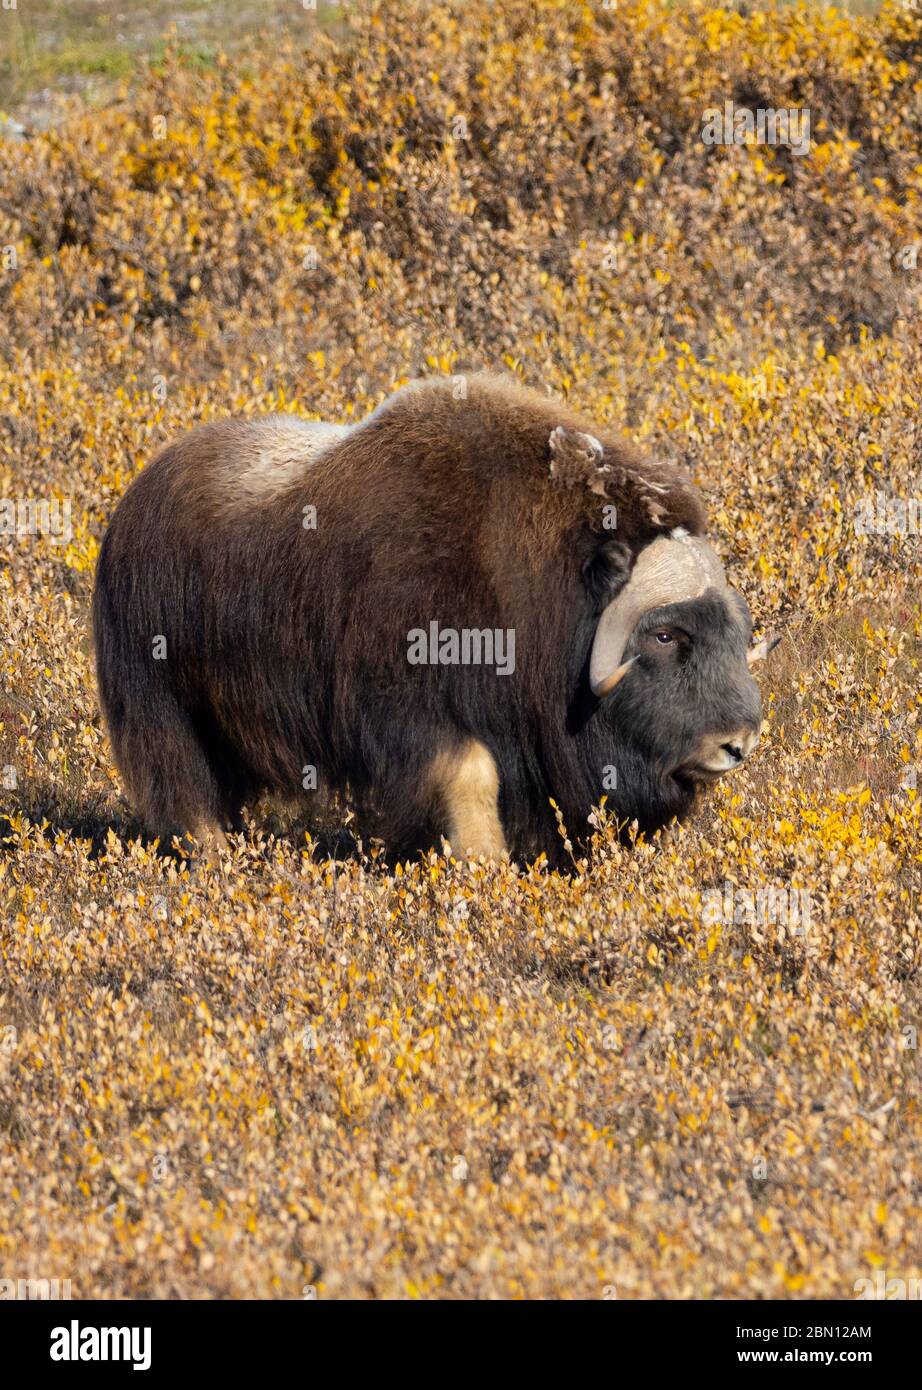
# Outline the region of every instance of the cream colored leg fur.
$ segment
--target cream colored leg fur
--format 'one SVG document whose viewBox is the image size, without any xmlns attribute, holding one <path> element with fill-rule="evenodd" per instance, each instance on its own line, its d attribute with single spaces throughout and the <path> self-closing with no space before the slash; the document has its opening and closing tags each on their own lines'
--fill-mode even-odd
<svg viewBox="0 0 922 1390">
<path fill-rule="evenodd" d="M 447 823 L 447 836 L 455 853 L 467 857 L 499 858 L 506 846 L 498 810 L 499 777 L 495 761 L 487 748 L 477 740 L 470 740 L 459 749 L 438 755 L 433 766 L 434 783 L 443 805 Z"/>
</svg>

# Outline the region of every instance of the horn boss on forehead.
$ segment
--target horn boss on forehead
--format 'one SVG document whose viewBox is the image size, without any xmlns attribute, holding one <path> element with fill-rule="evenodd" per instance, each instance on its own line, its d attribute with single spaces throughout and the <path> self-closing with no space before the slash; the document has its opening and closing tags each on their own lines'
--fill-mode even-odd
<svg viewBox="0 0 922 1390">
<path fill-rule="evenodd" d="M 677 528 L 670 535 L 657 538 L 640 552 L 627 585 L 604 610 L 597 626 L 590 659 L 590 683 L 594 694 L 600 698 L 612 690 L 632 663 L 623 661 L 623 654 L 633 631 L 644 614 L 658 607 L 698 597 L 709 587 L 723 589 L 727 587 L 722 565 L 714 549 L 702 537 L 694 537 Z"/>
</svg>

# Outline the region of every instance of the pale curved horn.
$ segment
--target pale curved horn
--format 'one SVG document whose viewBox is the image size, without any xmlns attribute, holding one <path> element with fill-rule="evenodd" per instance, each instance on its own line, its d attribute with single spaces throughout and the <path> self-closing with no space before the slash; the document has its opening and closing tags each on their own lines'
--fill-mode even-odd
<svg viewBox="0 0 922 1390">
<path fill-rule="evenodd" d="M 747 663 L 750 667 L 768 656 L 782 640 L 781 635 L 771 639 L 765 638 L 748 649 L 747 654 Z"/>
<path fill-rule="evenodd" d="M 639 553 L 628 584 L 603 611 L 597 626 L 590 658 L 590 683 L 594 694 L 600 698 L 611 691 L 625 674 L 632 662 L 623 662 L 623 653 L 633 631 L 642 616 L 656 607 L 698 597 L 709 587 L 723 589 L 727 587 L 722 565 L 716 553 L 707 541 L 678 528 L 668 536 L 660 536 Z"/>
</svg>

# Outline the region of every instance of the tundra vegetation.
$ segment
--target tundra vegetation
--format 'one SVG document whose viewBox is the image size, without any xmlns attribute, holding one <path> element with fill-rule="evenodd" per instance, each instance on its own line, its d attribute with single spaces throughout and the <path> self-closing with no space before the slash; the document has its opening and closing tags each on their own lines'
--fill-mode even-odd
<svg viewBox="0 0 922 1390">
<path fill-rule="evenodd" d="M 868 1287 L 916 1289 L 922 1272 L 920 1055 L 920 538 L 921 349 L 922 15 L 898 5 L 860 16 L 802 5 L 755 8 L 482 0 L 435 6 L 386 0 L 344 11 L 335 28 L 304 9 L 303 32 L 200 62 L 169 49 L 95 110 L 74 99 L 52 129 L 0 140 L 0 495 L 14 521 L 0 537 L 0 785 L 0 1279 L 70 1281 L 74 1296 L 332 1296 L 855 1297 Z M 766 729 L 747 765 L 713 788 L 694 820 L 621 845 L 606 810 L 564 875 L 546 865 L 462 864 L 437 853 L 390 868 L 346 807 L 320 823 L 269 803 L 231 839 L 221 875 L 156 851 L 123 800 L 100 718 L 86 622 L 99 542 L 119 496 L 156 449 L 198 422 L 279 412 L 350 424 L 412 377 L 465 373 L 504 368 L 691 473 L 705 495 L 728 581 L 746 596 L 758 631 L 786 635 L 759 675 Z M 704 112 L 809 110 L 809 149 L 745 140 L 704 142 Z M 18 524 L 33 502 L 69 504 L 67 529 Z"/>
</svg>

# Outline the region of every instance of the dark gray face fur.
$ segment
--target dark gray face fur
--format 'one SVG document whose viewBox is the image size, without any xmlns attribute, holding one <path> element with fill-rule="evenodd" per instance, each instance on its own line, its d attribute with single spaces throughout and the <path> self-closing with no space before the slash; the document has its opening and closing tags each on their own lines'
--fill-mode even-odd
<svg viewBox="0 0 922 1390">
<path fill-rule="evenodd" d="M 646 614 L 636 626 L 623 656 L 637 659 L 618 686 L 603 702 L 604 717 L 617 727 L 618 742 L 628 747 L 635 760 L 646 762 L 652 781 L 670 785 L 680 795 L 691 790 L 694 782 L 713 780 L 742 763 L 756 744 L 762 716 L 759 689 L 749 672 L 746 656 L 753 628 L 747 606 L 739 593 L 709 589 L 699 598 L 661 607 Z"/>
</svg>

